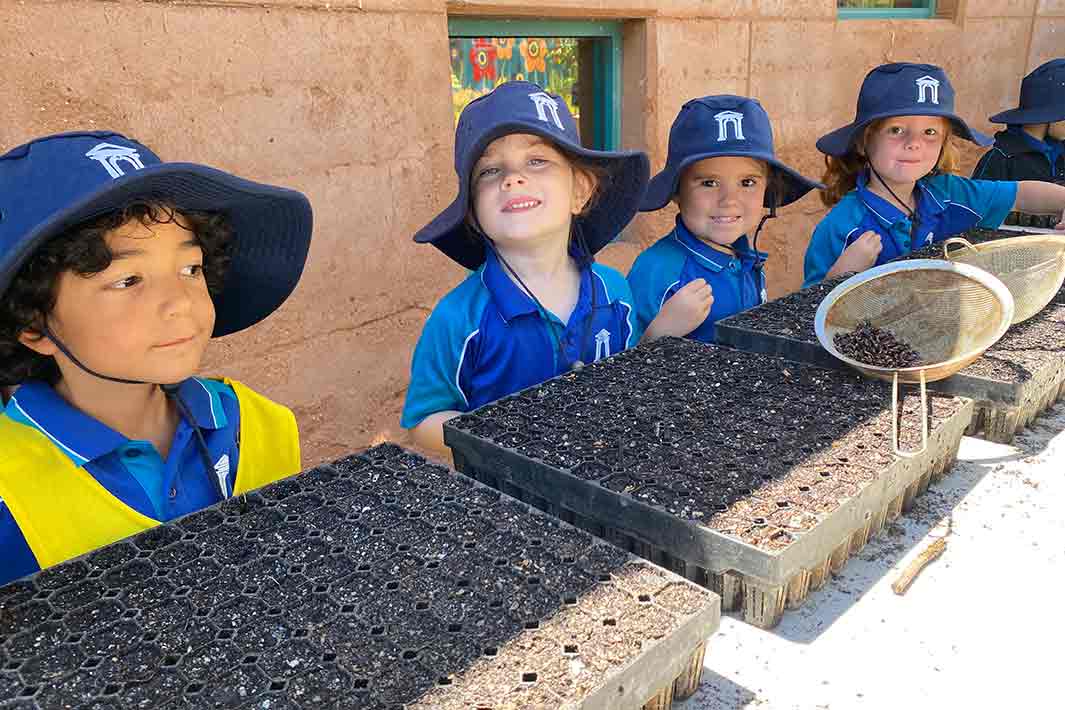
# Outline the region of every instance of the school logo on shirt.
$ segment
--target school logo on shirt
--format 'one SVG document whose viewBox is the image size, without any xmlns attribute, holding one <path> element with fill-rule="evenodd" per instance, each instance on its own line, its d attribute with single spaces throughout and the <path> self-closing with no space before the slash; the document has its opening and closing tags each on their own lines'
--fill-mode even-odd
<svg viewBox="0 0 1065 710">
<path fill-rule="evenodd" d="M 539 120 L 545 122 L 549 122 L 548 113 L 549 112 L 554 123 L 560 130 L 564 130 L 559 114 L 559 108 L 555 98 L 544 92 L 529 93 L 529 97 L 535 104 Z"/>
<path fill-rule="evenodd" d="M 97 145 L 85 154 L 85 156 L 102 164 L 112 178 L 117 178 L 126 174 L 120 164 L 126 163 L 136 170 L 145 168 L 136 149 L 106 143 L 102 143 Z"/>
<path fill-rule="evenodd" d="M 934 232 L 929 232 L 926 236 L 924 240 L 924 245 L 928 245 L 932 244 L 934 236 Z"/>
<path fill-rule="evenodd" d="M 933 77 L 927 75 L 916 79 L 916 83 L 918 90 L 918 96 L 917 103 L 924 103 L 928 102 L 939 105 L 938 91 L 940 82 Z"/>
<path fill-rule="evenodd" d="M 734 140 L 745 140 L 742 129 L 743 114 L 735 111 L 723 111 L 713 115 L 717 122 L 719 131 L 717 142 L 723 142 L 728 140 L 729 126 L 733 128 Z"/>
<path fill-rule="evenodd" d="M 609 331 L 604 328 L 597 333 L 595 337 L 596 348 L 595 361 L 605 358 L 611 357 L 611 348 L 610 343 L 611 335 Z"/>
<path fill-rule="evenodd" d="M 223 454 L 220 458 L 214 465 L 215 472 L 218 479 L 220 489 L 224 497 L 229 497 L 228 484 L 228 478 L 230 471 L 230 460 L 227 454 Z"/>
</svg>

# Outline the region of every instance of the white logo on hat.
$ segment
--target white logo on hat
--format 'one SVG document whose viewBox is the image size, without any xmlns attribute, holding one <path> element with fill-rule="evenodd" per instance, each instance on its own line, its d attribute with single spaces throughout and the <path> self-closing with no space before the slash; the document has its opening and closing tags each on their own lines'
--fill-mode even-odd
<svg viewBox="0 0 1065 710">
<path fill-rule="evenodd" d="M 927 93 L 930 93 L 930 102 L 939 105 L 938 90 L 940 82 L 933 77 L 927 75 L 916 79 L 916 84 L 918 88 L 918 96 L 917 103 L 927 103 Z"/>
<path fill-rule="evenodd" d="M 735 111 L 723 111 L 714 115 L 719 127 L 718 143 L 728 140 L 728 126 L 733 126 L 734 140 L 745 140 L 742 129 L 743 114 Z"/>
<path fill-rule="evenodd" d="M 125 174 L 119 164 L 124 162 L 132 165 L 134 169 L 139 170 L 145 168 L 136 149 L 106 143 L 102 143 L 97 145 L 84 155 L 99 162 L 105 167 L 112 178 L 118 178 Z"/>
<path fill-rule="evenodd" d="M 561 130 L 565 130 L 560 118 L 558 105 L 555 99 L 545 92 L 538 92 L 529 94 L 529 98 L 534 102 L 537 110 L 539 121 L 548 122 L 547 111 L 551 112 L 551 118 L 557 127 Z"/>
</svg>

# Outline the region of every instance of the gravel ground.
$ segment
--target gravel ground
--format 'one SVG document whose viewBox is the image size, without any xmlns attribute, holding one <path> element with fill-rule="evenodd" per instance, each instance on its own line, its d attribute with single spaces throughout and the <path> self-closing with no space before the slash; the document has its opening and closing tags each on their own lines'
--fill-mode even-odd
<svg viewBox="0 0 1065 710">
<path fill-rule="evenodd" d="M 799 610 L 786 612 L 782 623 L 771 631 L 759 630 L 729 615 L 723 618 L 719 632 L 711 638 L 702 685 L 693 699 L 675 706 L 677 710 L 788 709 L 953 709 L 1065 707 L 1061 691 L 1061 640 L 1065 635 L 1065 615 L 1059 598 L 1065 578 L 1065 404 L 1060 403 L 1008 446 L 965 437 L 955 469 L 917 501 L 913 509 L 885 530 Z M 925 569 L 903 596 L 895 595 L 890 587 L 910 561 L 945 531 L 948 517 L 952 525 L 945 554 Z"/>
</svg>

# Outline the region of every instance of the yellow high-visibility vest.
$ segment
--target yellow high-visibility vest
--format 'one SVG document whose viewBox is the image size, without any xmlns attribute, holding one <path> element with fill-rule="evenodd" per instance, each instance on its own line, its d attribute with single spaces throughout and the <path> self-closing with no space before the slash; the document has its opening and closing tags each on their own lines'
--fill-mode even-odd
<svg viewBox="0 0 1065 710">
<path fill-rule="evenodd" d="M 88 471 L 78 466 L 38 429 L 0 415 L 0 498 L 6 503 L 41 568 L 48 567 L 161 524 L 127 505 L 101 485 Z M 237 381 L 224 379 L 237 395 L 240 417 L 238 468 L 233 493 L 239 495 L 301 471 L 298 431 L 294 416 L 290 410 L 269 400 Z"/>
</svg>

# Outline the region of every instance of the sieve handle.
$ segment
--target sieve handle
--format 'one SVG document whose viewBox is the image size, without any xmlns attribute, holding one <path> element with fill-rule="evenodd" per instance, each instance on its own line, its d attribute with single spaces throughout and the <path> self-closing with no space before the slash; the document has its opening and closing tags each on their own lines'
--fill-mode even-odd
<svg viewBox="0 0 1065 710">
<path fill-rule="evenodd" d="M 923 454 L 927 449 L 929 428 L 927 408 L 927 394 L 925 373 L 923 369 L 919 371 L 920 383 L 922 439 L 922 445 L 920 450 L 912 452 L 907 452 L 900 449 L 899 442 L 899 433 L 898 398 L 899 380 L 897 371 L 893 373 L 892 396 L 892 431 L 894 452 L 898 457 L 909 458 Z"/>
<path fill-rule="evenodd" d="M 951 255 L 949 251 L 951 245 L 969 249 L 975 252 L 979 251 L 974 245 L 964 238 L 958 237 L 953 237 L 943 241 L 943 251 L 944 259 L 951 260 Z"/>
</svg>

